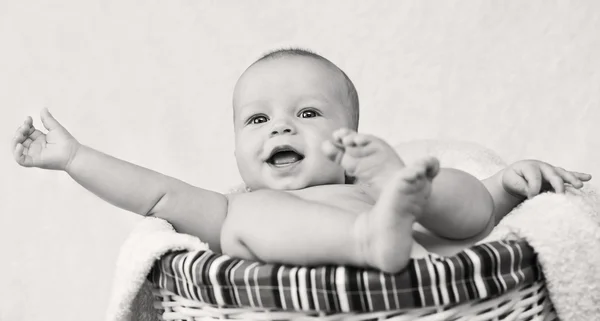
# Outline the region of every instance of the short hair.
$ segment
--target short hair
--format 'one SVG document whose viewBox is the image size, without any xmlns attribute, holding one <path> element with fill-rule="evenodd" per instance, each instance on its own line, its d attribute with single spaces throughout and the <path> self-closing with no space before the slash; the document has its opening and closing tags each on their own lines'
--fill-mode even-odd
<svg viewBox="0 0 600 321">
<path fill-rule="evenodd" d="M 329 60 L 318 54 L 307 49 L 297 48 L 285 48 L 283 49 L 277 49 L 267 53 L 262 56 L 251 65 L 253 65 L 261 61 L 269 59 L 274 59 L 293 56 L 301 56 L 313 58 L 324 62 L 340 72 L 344 79 L 346 86 L 347 92 L 350 102 L 350 106 L 351 125 L 354 130 L 358 130 L 359 118 L 359 100 L 357 91 L 353 83 L 344 71 Z"/>
</svg>

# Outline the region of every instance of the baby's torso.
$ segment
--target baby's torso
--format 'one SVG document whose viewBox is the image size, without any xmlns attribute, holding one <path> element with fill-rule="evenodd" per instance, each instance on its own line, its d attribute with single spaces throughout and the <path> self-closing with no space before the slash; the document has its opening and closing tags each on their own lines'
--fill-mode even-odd
<svg viewBox="0 0 600 321">
<path fill-rule="evenodd" d="M 298 197 L 306 201 L 316 202 L 340 208 L 348 211 L 357 214 L 370 210 L 375 203 L 375 201 L 368 194 L 366 190 L 367 186 L 346 184 L 338 184 L 334 185 L 325 185 L 315 186 L 299 190 L 284 191 L 285 193 L 289 193 Z"/>
<path fill-rule="evenodd" d="M 350 214 L 356 215 L 360 213 L 369 211 L 376 201 L 371 197 L 367 186 L 345 184 L 343 185 L 321 185 L 298 190 L 283 191 L 271 190 L 261 190 L 247 193 L 233 194 L 229 197 L 230 206 L 228 215 L 237 210 L 247 211 L 258 210 L 266 210 L 283 211 L 288 210 L 292 207 L 302 207 L 305 202 L 321 204 L 338 208 L 346 211 Z M 458 241 L 445 239 L 434 234 L 416 222 L 414 226 L 413 238 L 429 251 L 441 255 L 452 255 L 477 242 L 481 237 Z"/>
</svg>

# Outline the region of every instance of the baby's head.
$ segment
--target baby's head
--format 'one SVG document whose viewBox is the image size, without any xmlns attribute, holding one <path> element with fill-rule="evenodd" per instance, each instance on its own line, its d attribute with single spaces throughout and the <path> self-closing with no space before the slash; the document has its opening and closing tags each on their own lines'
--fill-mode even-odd
<svg viewBox="0 0 600 321">
<path fill-rule="evenodd" d="M 318 185 L 345 183 L 345 173 L 341 166 L 329 160 L 320 149 L 323 141 L 330 139 L 333 132 L 342 127 L 358 129 L 359 109 L 358 97 L 354 85 L 342 70 L 328 60 L 318 55 L 302 49 L 285 49 L 272 52 L 264 56 L 251 65 L 242 75 L 236 85 L 233 98 L 236 158 L 239 171 L 246 185 L 253 190 L 262 189 L 293 190 Z"/>
</svg>

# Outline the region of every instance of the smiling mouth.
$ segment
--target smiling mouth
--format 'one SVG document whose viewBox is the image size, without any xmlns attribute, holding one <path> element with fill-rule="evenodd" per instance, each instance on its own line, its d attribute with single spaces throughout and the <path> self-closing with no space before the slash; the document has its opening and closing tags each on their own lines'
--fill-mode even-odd
<svg viewBox="0 0 600 321">
<path fill-rule="evenodd" d="M 269 157 L 266 162 L 271 165 L 277 167 L 284 167 L 292 165 L 298 163 L 304 159 L 304 155 L 300 154 L 300 153 L 290 146 L 282 146 L 274 149 L 271 153 Z"/>
</svg>

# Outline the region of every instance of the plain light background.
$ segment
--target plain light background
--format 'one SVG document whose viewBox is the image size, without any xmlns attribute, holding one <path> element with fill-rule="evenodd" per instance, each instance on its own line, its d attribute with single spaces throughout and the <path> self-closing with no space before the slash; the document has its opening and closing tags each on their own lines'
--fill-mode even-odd
<svg viewBox="0 0 600 321">
<path fill-rule="evenodd" d="M 358 88 L 362 109 L 360 129 L 395 142 L 427 138 L 475 141 L 496 151 L 508 161 L 534 157 L 574 170 L 589 172 L 600 178 L 600 2 L 595 0 L 567 1 L 257 1 L 152 1 L 0 0 L 0 151 L 0 320 L 103 320 L 119 246 L 140 218 L 108 205 L 73 182 L 65 173 L 21 168 L 11 159 L 10 140 L 26 115 L 32 115 L 39 126 L 39 110 L 46 106 L 79 141 L 107 153 L 209 189 L 223 191 L 240 182 L 233 154 L 231 94 L 236 79 L 253 60 L 268 50 L 285 46 L 307 47 L 327 57 L 347 72 Z"/>
</svg>

